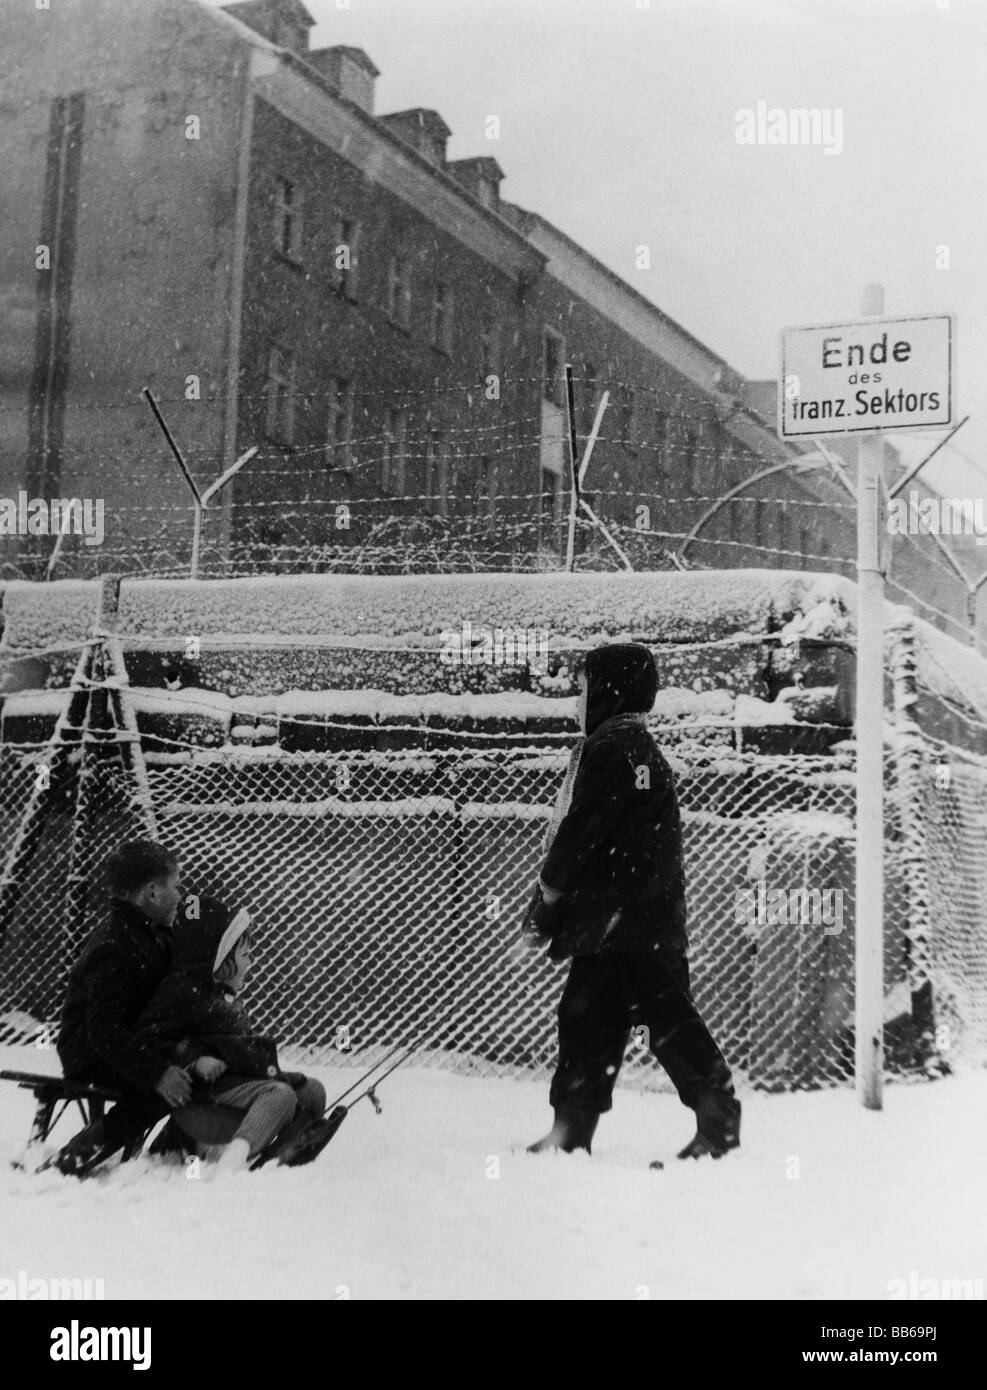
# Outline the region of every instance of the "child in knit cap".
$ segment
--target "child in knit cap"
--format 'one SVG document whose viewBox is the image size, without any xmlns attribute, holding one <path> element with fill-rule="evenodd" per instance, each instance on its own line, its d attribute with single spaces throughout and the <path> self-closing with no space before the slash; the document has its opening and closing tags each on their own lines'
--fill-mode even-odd
<svg viewBox="0 0 987 1390">
<path fill-rule="evenodd" d="M 326 1095 L 318 1080 L 280 1069 L 275 1041 L 252 1030 L 246 1010 L 237 997 L 250 966 L 250 916 L 244 909 L 233 916 L 223 903 L 209 897 L 189 898 L 176 920 L 172 967 L 135 1025 L 139 1034 L 169 1046 L 172 1062 L 186 1069 L 195 1084 L 191 1102 L 173 1112 L 166 1137 L 153 1151 L 161 1153 L 192 1141 L 198 1154 L 229 1169 L 245 1168 L 266 1152 L 277 1136 L 281 1161 L 298 1161 L 299 1140 L 304 1136 L 309 1150 L 321 1136 Z M 225 1128 L 224 1143 L 215 1143 Z"/>
</svg>

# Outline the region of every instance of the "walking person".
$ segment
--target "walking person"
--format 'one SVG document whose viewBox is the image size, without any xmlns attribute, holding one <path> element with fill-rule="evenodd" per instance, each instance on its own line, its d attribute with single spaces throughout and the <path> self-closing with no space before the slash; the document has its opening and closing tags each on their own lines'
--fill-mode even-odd
<svg viewBox="0 0 987 1390">
<path fill-rule="evenodd" d="M 550 1092 L 555 1124 L 529 1151 L 590 1149 L 600 1115 L 611 1108 L 613 1090 L 632 1027 L 644 1026 L 651 1051 L 672 1080 L 682 1103 L 696 1113 L 697 1132 L 678 1157 L 721 1156 L 738 1145 L 741 1109 L 726 1062 L 699 1013 L 690 992 L 680 812 L 672 772 L 645 724 L 657 691 L 657 669 L 650 649 L 638 643 L 619 643 L 590 650 L 580 676 L 579 720 L 583 737 L 576 743 L 546 838 L 546 855 L 522 928 L 522 942 L 533 950 L 547 944 L 551 960 L 572 959 L 558 1010 L 559 1057 Z"/>
</svg>

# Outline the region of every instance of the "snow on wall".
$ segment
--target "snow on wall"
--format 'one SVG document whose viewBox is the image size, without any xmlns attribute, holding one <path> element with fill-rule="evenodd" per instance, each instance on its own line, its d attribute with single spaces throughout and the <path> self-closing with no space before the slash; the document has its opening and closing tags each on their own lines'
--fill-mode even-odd
<svg viewBox="0 0 987 1390">
<path fill-rule="evenodd" d="M 578 701 L 573 698 L 550 698 L 516 691 L 492 695 L 442 694 L 400 696 L 377 690 L 291 691 L 279 697 L 229 697 L 223 693 L 191 687 L 176 691 L 131 687 L 130 694 L 137 714 L 215 721 L 247 734 L 255 730 L 238 722 L 250 715 L 278 720 L 328 722 L 338 718 L 363 718 L 377 722 L 420 722 L 427 719 L 527 721 L 572 720 L 574 733 Z M 648 724 L 658 727 L 680 724 L 743 726 L 797 723 L 788 701 L 767 702 L 743 695 L 735 698 L 724 691 L 699 692 L 672 687 L 659 692 Z M 4 706 L 5 718 L 60 714 L 68 696 L 65 690 L 23 692 L 7 697 Z M 274 735 L 277 731 L 273 724 L 264 731 Z"/>
<path fill-rule="evenodd" d="M 99 591 L 99 582 L 67 580 L 44 584 L 18 581 L 4 585 L 0 591 L 0 612 L 3 618 L 3 647 L 38 650 L 61 645 L 78 646 L 91 632 Z"/>
<path fill-rule="evenodd" d="M 392 576 L 288 576 L 202 581 L 123 580 L 119 629 L 126 642 L 140 646 L 183 644 L 188 635 L 198 635 L 203 645 L 320 647 L 421 648 L 438 652 L 444 632 L 459 632 L 464 621 L 494 627 L 545 630 L 551 647 L 569 647 L 625 638 L 672 644 L 778 634 L 785 644 L 797 639 L 854 639 L 857 586 L 841 576 L 776 570 L 725 570 L 682 573 L 488 574 Z M 98 581 L 65 580 L 47 584 L 19 581 L 0 586 L 0 656 L 78 646 L 89 635 L 99 590 Z M 919 686 L 987 723 L 987 662 L 972 649 L 898 605 L 886 605 L 887 644 L 890 649 L 903 622 L 914 625 Z M 251 714 L 276 710 L 279 697 L 244 697 L 243 708 Z M 731 699 L 726 692 L 713 692 L 709 706 L 695 707 L 695 717 L 717 719 L 716 698 Z M 539 687 L 547 692 L 554 678 L 544 678 Z M 532 713 L 543 700 L 530 695 Z M 778 710 L 767 722 L 784 722 Z M 494 701 L 501 696 L 464 697 Z"/>
<path fill-rule="evenodd" d="M 42 717 L 50 717 L 57 718 L 67 706 L 69 693 L 66 689 L 46 691 L 29 691 L 7 696 L 3 704 L 3 718 Z"/>
<path fill-rule="evenodd" d="M 577 701 L 572 698 L 549 698 L 518 692 L 487 695 L 433 693 L 425 695 L 397 695 L 377 690 L 336 690 L 332 691 L 293 691 L 279 697 L 268 708 L 282 718 L 303 718 L 326 719 L 341 715 L 361 715 L 381 720 L 438 717 L 453 719 L 467 718 L 484 719 L 535 719 L 575 717 Z M 247 709 L 250 699 L 241 697 L 241 709 Z"/>
<path fill-rule="evenodd" d="M 118 625 L 122 637 L 138 640 L 235 637 L 269 643 L 274 638 L 362 639 L 384 646 L 392 643 L 438 645 L 443 631 L 459 631 L 464 621 L 508 628 L 546 630 L 553 644 L 638 637 L 669 642 L 699 641 L 742 633 L 757 634 L 780 629 L 795 613 L 808 611 L 827 593 L 852 595 L 853 585 L 836 577 L 772 570 L 733 570 L 678 573 L 475 574 L 396 576 L 284 576 L 202 581 L 123 580 Z M 67 580 L 49 584 L 9 583 L 2 589 L 3 645 L 18 650 L 77 643 L 89 634 L 98 592 L 97 582 Z"/>
<path fill-rule="evenodd" d="M 968 710 L 979 720 L 987 722 L 987 661 L 973 647 L 965 645 L 915 615 L 906 607 L 895 605 L 889 607 L 886 625 L 889 646 L 902 623 L 912 623 L 915 634 L 916 677 L 919 687 Z"/>
</svg>

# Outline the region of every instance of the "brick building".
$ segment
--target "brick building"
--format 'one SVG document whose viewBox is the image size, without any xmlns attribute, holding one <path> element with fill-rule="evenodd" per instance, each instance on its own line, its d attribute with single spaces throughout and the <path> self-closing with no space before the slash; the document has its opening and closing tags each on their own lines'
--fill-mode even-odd
<svg viewBox="0 0 987 1390">
<path fill-rule="evenodd" d="M 206 517 L 206 573 L 346 565 L 395 569 L 420 552 L 423 564 L 507 567 L 558 563 L 568 502 L 564 363 L 574 364 L 577 445 L 582 450 L 603 390 L 610 400 L 585 483 L 589 500 L 633 563 L 853 569 L 853 501 L 815 450 L 781 443 L 762 401 L 727 363 L 542 217 L 501 199 L 502 168 L 488 151 L 449 161 L 447 124 L 430 108 L 375 115 L 375 64 L 356 47 L 311 48 L 312 17 L 300 0 L 249 0 L 217 10 L 193 0 L 68 0 L 48 11 L 0 11 L 0 135 L 6 152 L 0 201 L 0 495 L 105 497 L 108 539 L 98 552 L 66 547 L 64 574 L 82 566 L 180 572 L 189 561 L 190 494 L 139 392 L 151 388 L 201 485 L 253 447 L 257 452 Z M 52 548 L 0 538 L 0 558 L 31 574 Z M 613 552 L 595 529 L 579 530 L 580 563 L 614 563 Z"/>
</svg>

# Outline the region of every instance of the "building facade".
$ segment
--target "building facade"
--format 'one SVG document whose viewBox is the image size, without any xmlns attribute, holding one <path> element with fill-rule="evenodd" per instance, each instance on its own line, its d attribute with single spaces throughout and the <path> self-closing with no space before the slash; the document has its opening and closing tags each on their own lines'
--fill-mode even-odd
<svg viewBox="0 0 987 1390">
<path fill-rule="evenodd" d="M 98 548 L 67 537 L 54 576 L 103 568 L 181 574 L 190 562 L 192 494 L 141 392 L 150 389 L 201 491 L 251 449 L 254 454 L 204 513 L 204 573 L 325 568 L 528 568 L 557 565 L 566 548 L 570 490 L 570 427 L 565 366 L 571 364 L 577 457 L 585 452 L 604 393 L 608 399 L 585 478 L 575 545 L 578 565 L 830 568 L 853 574 L 854 504 L 836 468 L 811 447 L 780 442 L 762 396 L 722 359 L 545 219 L 501 198 L 504 172 L 488 150 L 450 161 L 448 125 L 429 107 L 376 115 L 374 62 L 356 47 L 311 48 L 312 17 L 300 0 L 249 0 L 217 10 L 193 0 L 76 0 L 45 11 L 0 11 L 0 135 L 7 155 L 0 201 L 0 497 L 103 498 L 106 538 Z M 932 621 L 946 625 L 956 604 L 920 545 L 907 585 Z M 39 576 L 51 562 L 51 536 L 0 536 L 7 573 Z"/>
</svg>

